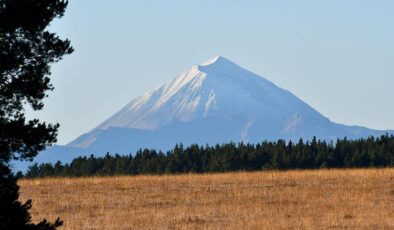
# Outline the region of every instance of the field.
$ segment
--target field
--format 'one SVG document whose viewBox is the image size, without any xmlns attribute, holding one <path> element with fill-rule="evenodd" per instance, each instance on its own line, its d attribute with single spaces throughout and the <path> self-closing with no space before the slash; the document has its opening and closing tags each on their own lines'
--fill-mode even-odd
<svg viewBox="0 0 394 230">
<path fill-rule="evenodd" d="M 368 169 L 363 170 L 331 170 L 272 172 L 211 174 L 197 175 L 140 176 L 132 177 L 126 176 L 110 177 L 37 179 L 19 181 L 21 188 L 21 200 L 33 199 L 32 214 L 35 222 L 45 217 L 53 222 L 59 215 L 65 223 L 62 229 L 263 229 L 394 229 L 394 169 Z"/>
</svg>

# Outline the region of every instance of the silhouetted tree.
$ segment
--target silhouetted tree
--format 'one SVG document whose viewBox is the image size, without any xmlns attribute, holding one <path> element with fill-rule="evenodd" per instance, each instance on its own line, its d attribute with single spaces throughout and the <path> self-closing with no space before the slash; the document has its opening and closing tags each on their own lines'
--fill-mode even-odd
<svg viewBox="0 0 394 230">
<path fill-rule="evenodd" d="M 43 106 L 43 99 L 47 96 L 46 92 L 54 89 L 49 80 L 50 70 L 50 64 L 57 62 L 66 54 L 70 54 L 73 50 L 68 40 L 62 40 L 53 33 L 47 32 L 46 28 L 53 19 L 62 16 L 68 3 L 66 0 L 0 0 L 0 229 L 16 229 L 20 230 L 27 229 L 55 229 L 63 223 L 58 219 L 52 224 L 44 220 L 37 224 L 32 224 L 29 212 L 31 205 L 30 200 L 23 204 L 18 201 L 19 193 L 19 188 L 17 184 L 17 178 L 10 169 L 10 161 L 15 160 L 31 160 L 48 145 L 56 141 L 58 125 L 52 125 L 43 123 L 36 119 L 27 121 L 24 114 L 24 106 L 29 105 L 35 110 L 41 110 Z"/>
</svg>

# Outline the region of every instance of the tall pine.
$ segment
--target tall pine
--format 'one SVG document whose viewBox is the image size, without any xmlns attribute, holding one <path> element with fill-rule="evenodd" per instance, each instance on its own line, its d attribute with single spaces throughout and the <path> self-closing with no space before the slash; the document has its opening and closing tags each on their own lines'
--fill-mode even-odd
<svg viewBox="0 0 394 230">
<path fill-rule="evenodd" d="M 19 187 L 17 183 L 17 178 L 11 171 L 10 164 L 11 160 L 31 160 L 48 145 L 56 141 L 58 125 L 47 124 L 36 119 L 26 120 L 24 107 L 29 104 L 33 110 L 41 110 L 43 106 L 43 100 L 47 95 L 47 91 L 53 90 L 50 80 L 50 64 L 57 62 L 66 54 L 70 54 L 73 50 L 68 40 L 61 40 L 56 34 L 48 32 L 46 28 L 53 19 L 62 17 L 68 2 L 64 0 L 0 0 L 0 229 L 4 230 L 45 229 L 55 229 L 63 223 L 59 219 L 52 223 L 48 223 L 45 219 L 37 224 L 32 224 L 29 212 L 32 204 L 31 200 L 24 203 L 19 202 Z"/>
</svg>

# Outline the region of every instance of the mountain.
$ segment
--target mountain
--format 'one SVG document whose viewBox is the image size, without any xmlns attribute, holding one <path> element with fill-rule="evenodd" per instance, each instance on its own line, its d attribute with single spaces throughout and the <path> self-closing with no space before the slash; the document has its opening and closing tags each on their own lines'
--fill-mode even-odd
<svg viewBox="0 0 394 230">
<path fill-rule="evenodd" d="M 167 84 L 134 99 L 118 112 L 89 132 L 79 137 L 65 146 L 55 146 L 39 155 L 37 161 L 53 160 L 53 156 L 58 159 L 69 161 L 76 155 L 103 154 L 107 152 L 116 153 L 132 153 L 141 148 L 152 148 L 164 150 L 170 149 L 177 143 L 188 145 L 193 143 L 204 144 L 215 144 L 227 142 L 249 142 L 253 143 L 269 140 L 283 139 L 296 141 L 301 138 L 310 139 L 314 136 L 320 139 L 331 140 L 346 137 L 350 139 L 372 136 L 378 136 L 390 131 L 379 131 L 357 126 L 348 126 L 334 123 L 290 92 L 281 88 L 264 78 L 243 68 L 223 57 L 218 56 L 207 62 L 193 67 Z"/>
<path fill-rule="evenodd" d="M 280 138 L 294 140 L 316 136 L 322 139 L 334 139 L 342 137 L 355 138 L 381 134 L 383 132 L 375 131 L 360 127 L 350 127 L 333 123 L 328 119 L 288 91 L 282 89 L 265 79 L 249 71 L 244 69 L 227 59 L 219 56 L 201 65 L 194 66 L 188 71 L 159 88 L 136 98 L 118 112 L 88 133 L 71 142 L 68 146 L 84 148 L 94 147 L 98 150 L 108 144 L 105 140 L 115 141 L 120 137 L 125 137 L 125 142 L 130 137 L 129 143 L 135 139 L 141 139 L 136 143 L 144 142 L 144 138 L 154 137 L 167 139 L 170 148 L 177 142 L 191 143 L 196 142 L 202 144 L 208 143 L 215 144 L 224 141 L 237 141 L 254 142 L 266 139 L 273 140 Z M 113 152 L 118 147 L 112 146 L 104 150 Z M 156 147 L 155 143 L 146 143 L 151 147 Z M 161 148 L 166 143 L 158 143 Z M 160 139 L 153 142 L 162 142 Z"/>
</svg>

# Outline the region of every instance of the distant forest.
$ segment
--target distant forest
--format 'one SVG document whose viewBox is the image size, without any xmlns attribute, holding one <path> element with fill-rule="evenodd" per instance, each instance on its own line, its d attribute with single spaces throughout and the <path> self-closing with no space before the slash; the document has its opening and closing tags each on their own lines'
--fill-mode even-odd
<svg viewBox="0 0 394 230">
<path fill-rule="evenodd" d="M 273 142 L 264 142 L 257 144 L 231 143 L 212 146 L 200 146 L 195 144 L 184 148 L 182 144 L 176 146 L 171 150 L 165 153 L 159 151 L 146 149 L 137 151 L 136 154 L 123 156 L 117 154 L 112 156 L 108 153 L 102 157 L 77 157 L 69 164 L 63 164 L 59 161 L 55 164 L 47 163 L 32 165 L 24 176 L 28 178 L 45 177 L 71 177 L 94 176 L 125 175 L 157 174 L 197 173 L 240 171 L 277 170 L 302 169 L 337 168 L 394 167 L 394 136 L 385 135 L 378 138 L 371 137 L 366 139 L 352 140 L 343 139 L 328 143 L 315 139 L 305 142 L 301 139 L 296 143 L 280 140 Z"/>
</svg>

